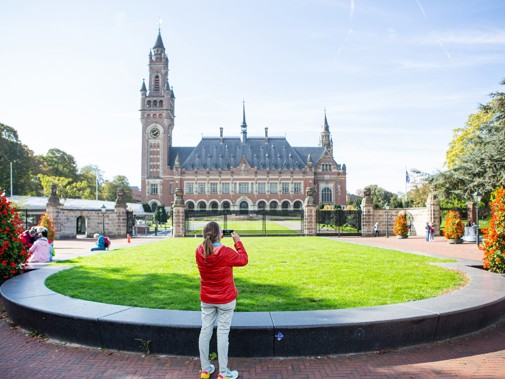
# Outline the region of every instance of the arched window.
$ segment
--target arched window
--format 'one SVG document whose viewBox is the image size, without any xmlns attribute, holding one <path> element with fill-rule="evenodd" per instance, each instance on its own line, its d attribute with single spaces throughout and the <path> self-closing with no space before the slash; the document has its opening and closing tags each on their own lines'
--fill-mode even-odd
<svg viewBox="0 0 505 379">
<path fill-rule="evenodd" d="M 163 108 L 163 100 L 159 100 L 158 105 L 160 108 Z"/>
<path fill-rule="evenodd" d="M 242 201 L 239 206 L 240 210 L 240 214 L 248 214 L 249 205 L 247 201 Z"/>
<path fill-rule="evenodd" d="M 293 209 L 297 209 L 297 210 L 302 208 L 302 204 L 303 205 L 301 201 L 295 201 L 293 205 Z"/>
<path fill-rule="evenodd" d="M 158 105 L 157 100 L 153 100 L 153 107 L 157 107 Z"/>
<path fill-rule="evenodd" d="M 266 208 L 266 202 L 264 201 L 259 201 L 257 205 L 257 208 L 263 210 Z"/>
<path fill-rule="evenodd" d="M 326 187 L 322 189 L 322 202 L 325 203 L 332 203 L 333 201 L 332 191 L 331 189 Z"/>
<path fill-rule="evenodd" d="M 275 201 L 271 201 L 269 206 L 271 210 L 276 210 L 278 205 L 279 204 Z"/>
<path fill-rule="evenodd" d="M 159 92 L 160 90 L 160 79 L 159 75 L 156 75 L 154 79 L 154 90 L 155 92 Z"/>
<path fill-rule="evenodd" d="M 200 201 L 198 204 L 198 210 L 206 210 L 206 203 L 204 201 Z"/>
<path fill-rule="evenodd" d="M 218 203 L 216 201 L 212 201 L 210 204 L 210 209 L 215 210 L 219 209 L 218 208 Z"/>
<path fill-rule="evenodd" d="M 151 100 L 148 100 L 147 103 L 147 108 L 150 108 L 151 106 Z"/>
<path fill-rule="evenodd" d="M 195 204 L 191 201 L 187 201 L 186 204 L 186 208 L 189 210 L 194 210 L 195 206 Z"/>
<path fill-rule="evenodd" d="M 222 204 L 222 208 L 225 209 L 230 209 L 230 203 L 228 201 L 224 201 Z"/>
<path fill-rule="evenodd" d="M 289 208 L 289 201 L 283 201 L 281 205 L 282 210 L 288 210 Z"/>
</svg>

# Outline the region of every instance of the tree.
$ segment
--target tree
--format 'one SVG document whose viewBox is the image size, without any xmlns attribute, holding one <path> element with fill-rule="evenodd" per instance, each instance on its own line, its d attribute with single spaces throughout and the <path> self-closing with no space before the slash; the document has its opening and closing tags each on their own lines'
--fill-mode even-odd
<svg viewBox="0 0 505 379">
<path fill-rule="evenodd" d="M 127 177 L 120 175 L 114 177 L 112 181 L 106 181 L 103 187 L 103 199 L 111 201 L 115 201 L 117 197 L 117 193 L 119 189 L 123 189 L 125 193 L 125 202 L 133 202 L 133 196 Z"/>
<path fill-rule="evenodd" d="M 408 191 L 408 197 L 414 207 L 424 207 L 426 203 L 428 196 L 430 192 L 430 185 L 426 181 L 421 183 L 416 183 L 410 191 Z"/>
<path fill-rule="evenodd" d="M 100 191 L 103 185 L 102 183 L 103 173 L 96 165 L 88 165 L 81 168 L 79 175 L 80 181 L 86 183 L 86 187 L 81 195 L 81 199 L 96 199 L 96 186 L 98 181 L 98 198 L 100 198 Z"/>
<path fill-rule="evenodd" d="M 51 176 L 40 174 L 38 176 L 42 189 L 42 196 L 49 197 L 51 193 L 51 185 L 56 184 L 59 197 L 64 198 L 68 198 L 67 187 L 72 179 L 63 177 L 55 176 Z"/>
<path fill-rule="evenodd" d="M 490 94 L 491 100 L 486 105 L 481 105 L 479 115 L 471 115 L 464 133 L 456 132 L 456 139 L 453 140 L 451 154 L 448 155 L 448 170 L 439 172 L 429 178 L 429 182 L 437 191 L 442 198 L 456 197 L 462 199 L 471 200 L 474 192 L 479 191 L 486 197 L 496 188 L 505 186 L 505 92 L 500 92 Z M 457 145 L 465 143 L 466 149 L 462 149 Z M 505 86 L 505 79 L 500 84 Z"/>
<path fill-rule="evenodd" d="M 398 195 L 392 193 L 378 186 L 378 185 L 373 184 L 368 186 L 367 186 L 370 190 L 373 203 L 375 209 L 381 209 L 385 207 L 386 203 L 392 208 L 399 208 L 405 206 L 404 201 L 398 197 Z M 358 203 L 361 204 L 361 201 Z"/>
<path fill-rule="evenodd" d="M 168 220 L 168 216 L 164 205 L 162 204 L 156 208 L 155 217 L 155 221 L 156 221 L 161 224 L 165 224 Z"/>
<path fill-rule="evenodd" d="M 78 177 L 78 170 L 75 158 L 71 155 L 61 150 L 56 148 L 51 148 L 48 152 L 44 158 L 43 158 L 46 164 L 46 175 L 52 176 L 63 177 L 71 179 L 71 181 L 77 181 Z"/>
<path fill-rule="evenodd" d="M 458 128 L 453 130 L 453 138 L 449 145 L 449 148 L 446 153 L 446 166 L 450 169 L 461 163 L 461 158 L 468 154 L 475 149 L 474 137 L 481 134 L 483 124 L 488 123 L 492 118 L 492 113 L 486 110 L 482 110 L 469 116 L 464 128 Z"/>
<path fill-rule="evenodd" d="M 5 187 L 6 192 L 10 193 L 10 163 L 12 163 L 13 173 L 13 181 L 12 185 L 14 194 L 21 195 L 26 195 L 37 191 L 37 182 L 32 181 L 32 177 L 38 166 L 35 161 L 33 152 L 19 140 L 17 131 L 13 128 L 0 123 L 0 181 Z"/>
</svg>

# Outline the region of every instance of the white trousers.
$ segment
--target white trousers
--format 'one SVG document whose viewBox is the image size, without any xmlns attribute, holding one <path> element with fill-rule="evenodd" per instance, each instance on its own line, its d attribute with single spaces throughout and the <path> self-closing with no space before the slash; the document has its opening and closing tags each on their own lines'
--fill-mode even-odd
<svg viewBox="0 0 505 379">
<path fill-rule="evenodd" d="M 228 356 L 229 340 L 228 338 L 234 310 L 236 306 L 236 300 L 225 304 L 210 304 L 201 302 L 201 313 L 202 325 L 199 340 L 199 347 L 201 366 L 202 370 L 208 371 L 210 368 L 209 354 L 210 342 L 213 332 L 214 325 L 217 317 L 217 350 L 220 373 L 226 373 L 228 366 Z"/>
</svg>

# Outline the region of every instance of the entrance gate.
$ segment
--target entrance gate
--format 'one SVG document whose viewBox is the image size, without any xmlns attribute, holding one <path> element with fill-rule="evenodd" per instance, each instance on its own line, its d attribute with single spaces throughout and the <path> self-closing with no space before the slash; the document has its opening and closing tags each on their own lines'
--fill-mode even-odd
<svg viewBox="0 0 505 379">
<path fill-rule="evenodd" d="M 206 211 L 196 210 L 185 210 L 185 217 L 186 221 L 185 230 L 185 236 L 191 237 L 195 236 L 199 237 L 202 236 L 204 226 L 210 221 L 217 221 L 223 229 L 232 229 L 242 236 L 297 236 L 303 234 L 303 210 L 266 210 L 248 211 L 245 207 L 235 211 L 226 209 L 222 210 L 210 210 Z"/>
<path fill-rule="evenodd" d="M 362 226 L 361 217 L 361 210 L 349 210 L 335 209 L 329 210 L 317 209 L 317 235 L 360 236 L 361 236 L 361 224 Z"/>
</svg>

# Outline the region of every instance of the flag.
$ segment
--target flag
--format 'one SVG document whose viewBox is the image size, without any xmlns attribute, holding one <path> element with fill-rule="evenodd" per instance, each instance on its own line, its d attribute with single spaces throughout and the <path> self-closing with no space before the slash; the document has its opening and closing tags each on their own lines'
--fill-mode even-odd
<svg viewBox="0 0 505 379">
<path fill-rule="evenodd" d="M 406 183 L 410 183 L 410 177 L 408 171 L 406 171 Z"/>
</svg>

